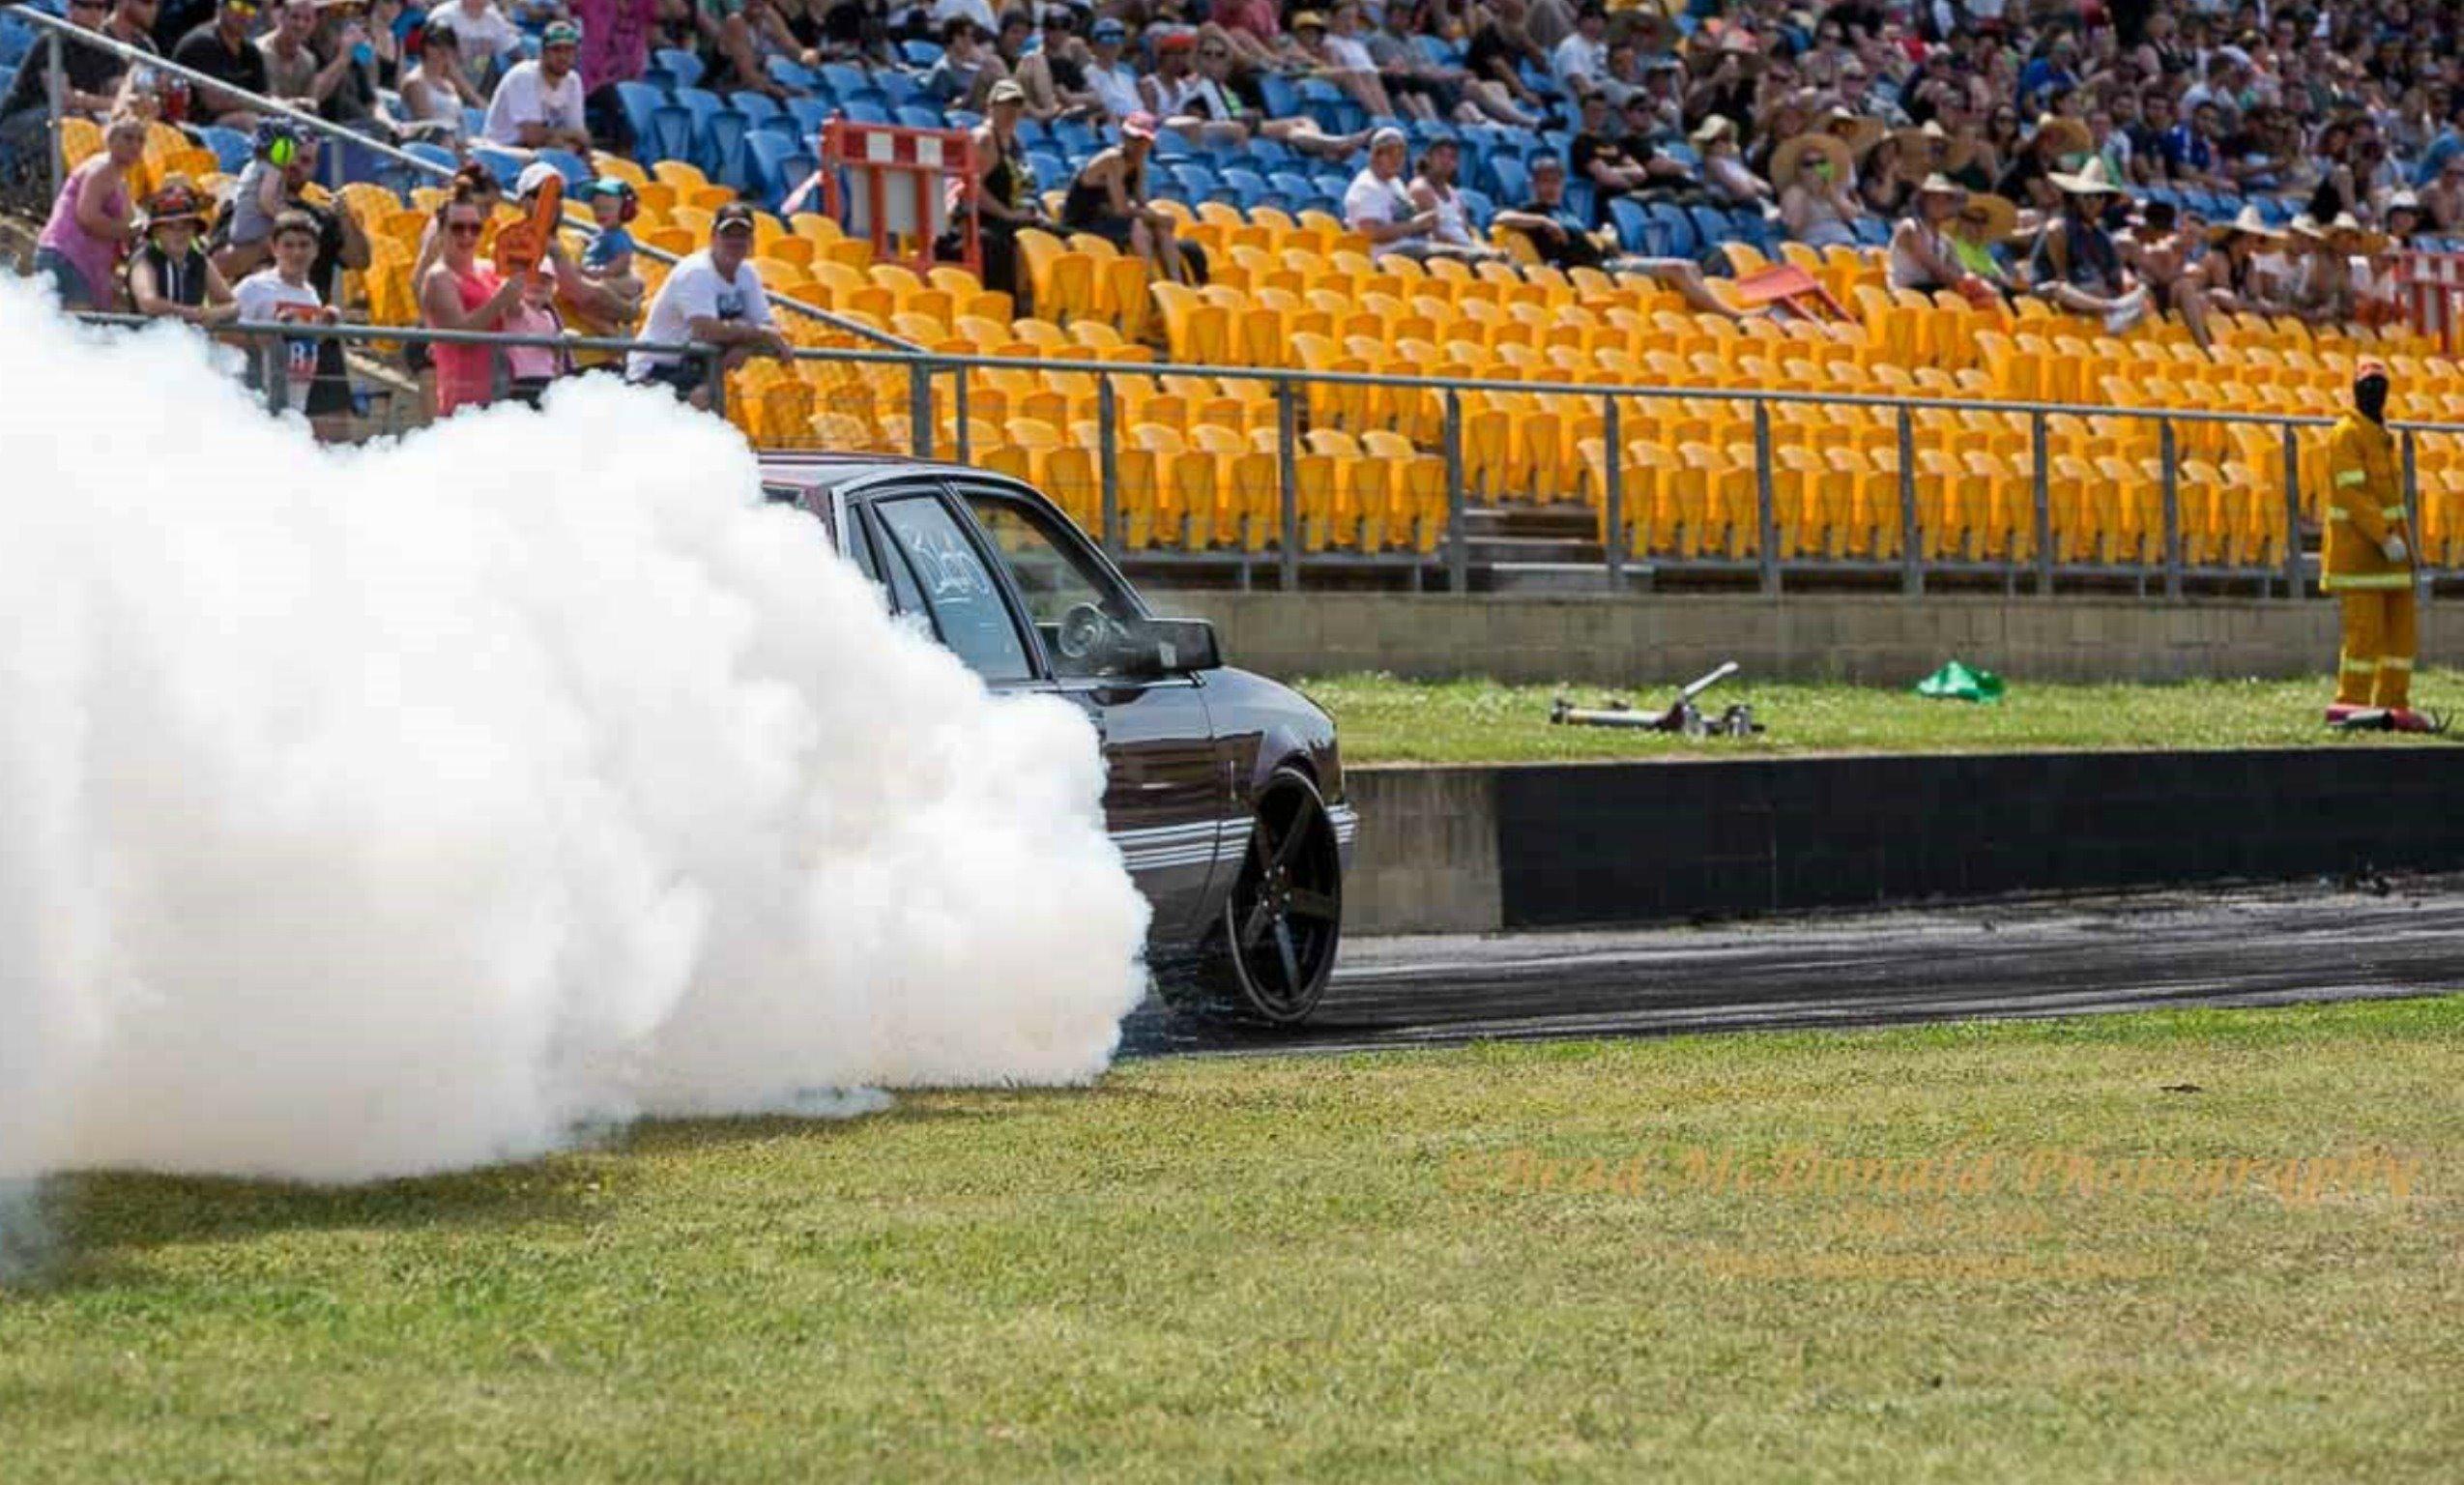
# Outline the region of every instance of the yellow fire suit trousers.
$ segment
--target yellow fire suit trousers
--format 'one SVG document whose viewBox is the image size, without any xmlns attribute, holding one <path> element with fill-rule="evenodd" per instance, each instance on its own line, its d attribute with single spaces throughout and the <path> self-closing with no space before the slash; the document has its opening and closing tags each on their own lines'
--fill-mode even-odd
<svg viewBox="0 0 2464 1485">
<path fill-rule="evenodd" d="M 2336 699 L 2337 705 L 2407 708 L 2418 641 L 2415 592 L 2410 585 L 2400 589 L 2347 591 L 2340 595 L 2342 644 Z"/>
</svg>

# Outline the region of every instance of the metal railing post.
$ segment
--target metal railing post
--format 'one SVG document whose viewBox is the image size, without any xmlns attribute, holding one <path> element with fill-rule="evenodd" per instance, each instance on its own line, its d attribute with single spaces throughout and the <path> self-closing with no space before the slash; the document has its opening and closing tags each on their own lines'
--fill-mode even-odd
<svg viewBox="0 0 2464 1485">
<path fill-rule="evenodd" d="M 2285 520 L 2284 576 L 2288 598 L 2301 598 L 2304 574 L 2301 511 L 2299 442 L 2295 426 L 2287 422 L 2281 429 L 2283 516 Z"/>
<path fill-rule="evenodd" d="M 57 30 L 46 30 L 46 109 L 48 164 L 51 194 L 55 200 L 64 187 L 69 170 L 66 162 L 64 130 L 66 96 L 63 38 Z"/>
<path fill-rule="evenodd" d="M 1280 587 L 1290 592 L 1298 587 L 1299 540 L 1296 460 L 1297 414 L 1295 390 L 1290 377 L 1279 377 L 1275 383 L 1278 424 L 1277 475 L 1280 526 Z"/>
<path fill-rule="evenodd" d="M 930 363 L 921 357 L 910 362 L 909 385 L 911 451 L 916 457 L 928 459 L 934 456 L 935 435 L 933 409 L 933 393 Z"/>
<path fill-rule="evenodd" d="M 1912 409 L 1903 402 L 1897 407 L 1901 582 L 1903 594 L 1913 597 L 1924 593 L 1924 577 L 1916 487 L 1916 463 Z"/>
<path fill-rule="evenodd" d="M 2401 459 L 2401 488 L 2408 529 L 2414 536 L 2414 543 L 2418 548 L 2421 528 L 2419 516 L 2417 450 L 2416 435 L 2411 428 L 2402 429 L 2400 448 Z M 2414 560 L 2418 565 L 2422 560 L 2417 552 Z"/>
<path fill-rule="evenodd" d="M 1468 566 L 1461 396 L 1458 389 L 1449 385 L 1444 393 L 1444 453 L 1447 489 L 1448 531 L 1447 553 L 1450 591 L 1459 594 L 1466 592 Z"/>
<path fill-rule="evenodd" d="M 1768 404 L 1759 398 L 1754 402 L 1754 425 L 1757 519 L 1758 587 L 1766 595 L 1777 595 L 1782 587 L 1778 547 L 1778 526 L 1772 467 L 1772 440 Z"/>
<path fill-rule="evenodd" d="M 1117 557 L 1122 548 L 1116 437 L 1117 433 L 1117 409 L 1115 390 L 1109 378 L 1099 378 L 1097 382 L 1097 453 L 1101 516 L 1101 540 L 1108 554 Z"/>
<path fill-rule="evenodd" d="M 2037 588 L 2040 597 L 2049 597 L 2053 590 L 2055 559 L 2050 514 L 2048 430 L 2046 414 L 2041 410 L 2031 414 L 2033 511 Z"/>
<path fill-rule="evenodd" d="M 269 411 L 277 416 L 286 411 L 288 406 L 288 382 L 287 346 L 281 338 L 267 335 L 257 348 L 262 385 L 261 392 Z"/>
<path fill-rule="evenodd" d="M 1627 543 L 1623 499 L 1623 458 L 1620 405 L 1615 395 L 1605 395 L 1603 426 L 1605 443 L 1603 506 L 1605 561 L 1609 587 L 1611 592 L 1623 592 Z"/>
<path fill-rule="evenodd" d="M 968 363 L 960 362 L 952 367 L 954 379 L 954 433 L 957 461 L 963 464 L 971 463 L 973 451 L 970 422 L 970 374 Z"/>
<path fill-rule="evenodd" d="M 2168 418 L 2160 419 L 2160 457 L 2161 480 L 2161 510 L 2165 597 L 2170 600 L 2183 597 L 2183 578 L 2176 442 L 2172 421 Z"/>
</svg>

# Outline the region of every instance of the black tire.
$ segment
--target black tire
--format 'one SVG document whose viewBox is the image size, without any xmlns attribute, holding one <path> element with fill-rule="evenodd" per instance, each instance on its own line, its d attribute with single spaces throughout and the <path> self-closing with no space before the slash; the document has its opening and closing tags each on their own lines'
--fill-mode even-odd
<svg viewBox="0 0 2464 1485">
<path fill-rule="evenodd" d="M 1317 1009 L 1330 979 L 1340 941 L 1342 910 L 1342 862 L 1333 826 L 1316 785 L 1304 772 L 1287 766 L 1275 771 L 1258 796 L 1250 843 L 1198 975 L 1201 1009 L 1278 1026 L 1299 1025 Z"/>
</svg>

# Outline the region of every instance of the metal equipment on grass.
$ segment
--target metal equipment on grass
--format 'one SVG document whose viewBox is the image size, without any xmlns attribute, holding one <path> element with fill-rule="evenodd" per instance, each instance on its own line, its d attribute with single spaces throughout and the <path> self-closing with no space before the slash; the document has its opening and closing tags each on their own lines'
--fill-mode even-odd
<svg viewBox="0 0 2464 1485">
<path fill-rule="evenodd" d="M 1638 712 L 1621 700 L 1611 699 L 1604 709 L 1580 709 L 1562 695 L 1553 700 L 1550 715 L 1551 724 L 1631 728 L 1697 737 L 1739 737 L 1761 733 L 1764 729 L 1746 704 L 1733 704 L 1716 717 L 1706 717 L 1695 704 L 1695 698 L 1741 668 L 1731 659 L 1685 685 L 1667 708 L 1657 713 Z"/>
</svg>

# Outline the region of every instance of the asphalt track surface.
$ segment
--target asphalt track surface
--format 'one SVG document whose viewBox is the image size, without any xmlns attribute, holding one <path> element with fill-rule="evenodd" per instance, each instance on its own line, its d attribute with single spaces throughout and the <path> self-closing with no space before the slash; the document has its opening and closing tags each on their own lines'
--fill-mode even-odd
<svg viewBox="0 0 2464 1485">
<path fill-rule="evenodd" d="M 2048 1017 L 2190 1005 L 2247 1006 L 2464 991 L 2464 876 L 2030 900 L 1870 914 L 1837 914 L 1636 931 L 1355 940 L 1346 946 L 1319 1014 L 1299 1030 L 1276 1032 L 1177 1016 L 1151 999 L 1124 1026 L 1123 1056 L 1390 1049 L 1477 1040 L 1620 1036 L 1782 1028 L 1846 1028 L 1957 1019 Z"/>
</svg>

